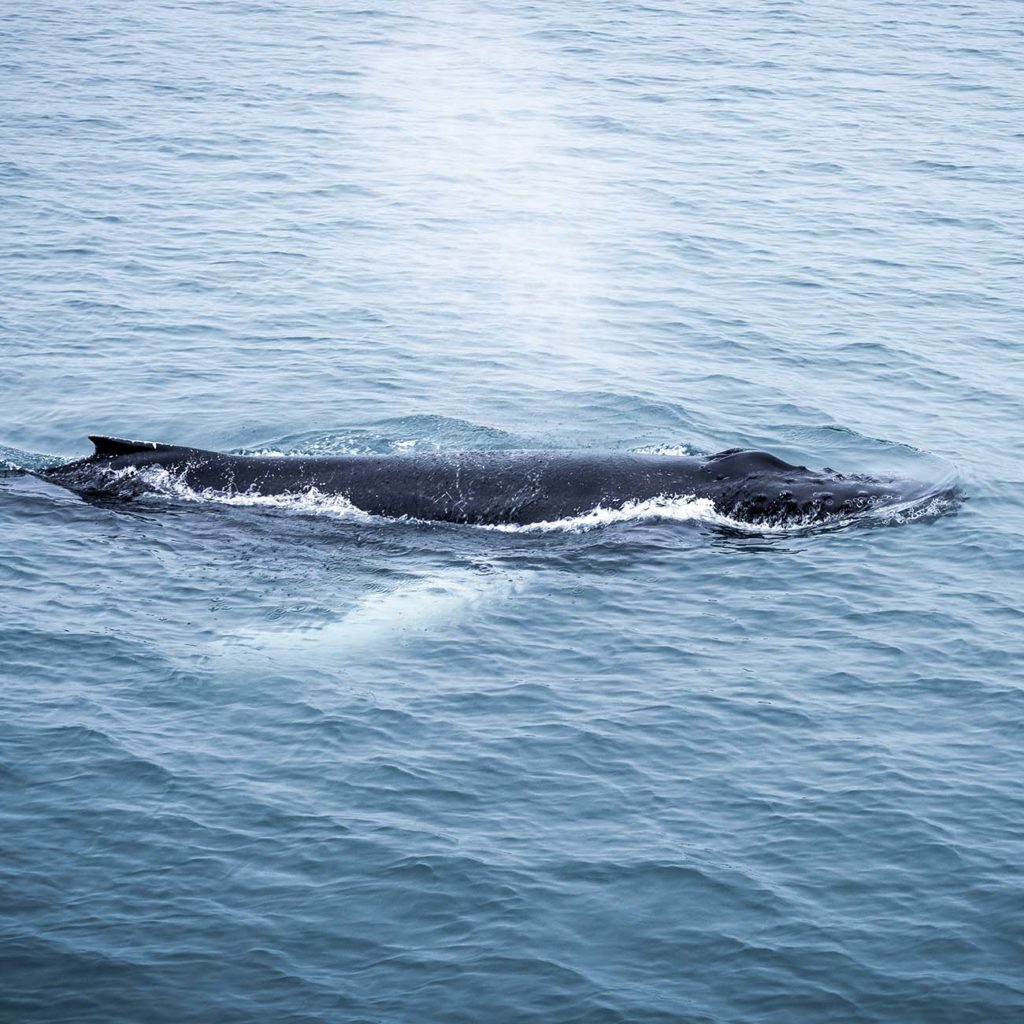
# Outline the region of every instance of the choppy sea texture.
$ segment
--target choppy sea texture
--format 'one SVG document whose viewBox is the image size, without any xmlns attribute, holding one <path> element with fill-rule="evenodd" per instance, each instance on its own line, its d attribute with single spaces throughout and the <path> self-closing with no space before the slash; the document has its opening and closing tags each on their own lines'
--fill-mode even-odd
<svg viewBox="0 0 1024 1024">
<path fill-rule="evenodd" d="M 1024 1013 L 1022 354 L 1024 40 L 1017 2 L 624 4 L 228 2 L 38 3 L 0 10 L 0 372 L 2 465 L 32 467 L 87 452 L 86 434 L 99 432 L 232 450 L 298 452 L 597 446 L 689 453 L 753 444 L 806 464 L 959 481 L 967 499 L 957 514 L 818 534 L 735 536 L 700 517 L 633 517 L 531 533 L 359 519 L 322 509 L 188 501 L 88 502 L 30 477 L 0 478 L 0 1018 L 14 1022 L 566 1022 L 1012 1022 Z"/>
</svg>

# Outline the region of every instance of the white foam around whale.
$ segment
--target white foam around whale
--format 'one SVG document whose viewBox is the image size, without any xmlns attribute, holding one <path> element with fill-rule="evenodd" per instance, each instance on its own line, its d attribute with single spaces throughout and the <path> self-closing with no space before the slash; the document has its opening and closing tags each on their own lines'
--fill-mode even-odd
<svg viewBox="0 0 1024 1024">
<path fill-rule="evenodd" d="M 716 522 L 725 520 L 715 510 L 713 502 L 706 498 L 698 498 L 692 495 L 681 497 L 658 497 L 641 501 L 628 502 L 620 507 L 597 507 L 581 514 L 554 520 L 525 524 L 498 524 L 488 525 L 483 528 L 501 532 L 522 533 L 585 532 L 619 523 L 650 521 L 667 521 L 686 522 L 693 521 Z"/>
<path fill-rule="evenodd" d="M 356 507 L 346 496 L 321 492 L 316 488 L 279 494 L 262 494 L 254 492 L 231 492 L 208 488 L 195 489 L 188 485 L 182 477 L 158 466 L 132 467 L 107 472 L 107 478 L 115 490 L 119 483 L 137 490 L 140 497 L 172 497 L 179 500 L 197 503 L 212 503 L 232 506 L 272 508 L 306 514 L 333 515 L 340 518 L 369 520 L 376 518 Z"/>
</svg>

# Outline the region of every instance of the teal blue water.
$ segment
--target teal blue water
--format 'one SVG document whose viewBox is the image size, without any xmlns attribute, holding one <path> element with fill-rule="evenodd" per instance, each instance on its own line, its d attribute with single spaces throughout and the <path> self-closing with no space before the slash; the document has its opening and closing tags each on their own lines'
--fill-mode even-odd
<svg viewBox="0 0 1024 1024">
<path fill-rule="evenodd" d="M 10 469 L 86 454 L 90 432 L 240 451 L 327 452 L 587 446 L 697 453 L 750 444 L 811 465 L 960 482 L 962 506 L 869 529 L 730 535 L 699 516 L 574 523 L 536 533 L 365 519 L 314 503 L 277 507 L 156 497 L 127 505 L 90 503 L 28 475 L 0 478 L 0 1020 L 76 1024 L 471 1024 L 1002 1023 L 1024 1019 L 1024 676 L 1022 672 L 1024 87 L 1022 6 L 1008 0 L 893 2 L 546 3 L 60 2 L 33 0 L 0 11 L 0 455 Z"/>
</svg>

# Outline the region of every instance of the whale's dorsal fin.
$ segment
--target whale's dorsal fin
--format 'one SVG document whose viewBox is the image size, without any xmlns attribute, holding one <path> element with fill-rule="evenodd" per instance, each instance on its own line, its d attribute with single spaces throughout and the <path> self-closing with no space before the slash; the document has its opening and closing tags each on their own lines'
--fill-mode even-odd
<svg viewBox="0 0 1024 1024">
<path fill-rule="evenodd" d="M 137 441 L 103 436 L 90 435 L 89 439 L 95 446 L 94 457 L 111 457 L 150 451 L 166 451 L 174 449 L 176 446 L 162 443 Z"/>
</svg>

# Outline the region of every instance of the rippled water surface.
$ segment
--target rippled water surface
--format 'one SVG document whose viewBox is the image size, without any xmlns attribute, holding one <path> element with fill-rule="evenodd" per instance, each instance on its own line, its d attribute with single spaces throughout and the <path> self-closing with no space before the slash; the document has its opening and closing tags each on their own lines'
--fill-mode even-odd
<svg viewBox="0 0 1024 1024">
<path fill-rule="evenodd" d="M 316 503 L 89 502 L 26 474 L 0 480 L 0 1018 L 13 1022 L 379 1022 L 389 1024 L 544 1022 L 1010 1022 L 1024 1017 L 1024 678 L 1021 671 L 1024 121 L 1022 6 L 1014 2 L 455 3 L 31 2 L 0 11 L 0 465 L 32 469 L 87 452 L 87 432 L 149 438 L 224 450 L 314 453 L 594 446 L 692 455 L 748 444 L 812 465 L 960 483 L 961 508 L 833 531 L 734 535 L 700 514 L 612 516 L 529 533 L 369 519 Z"/>
</svg>

